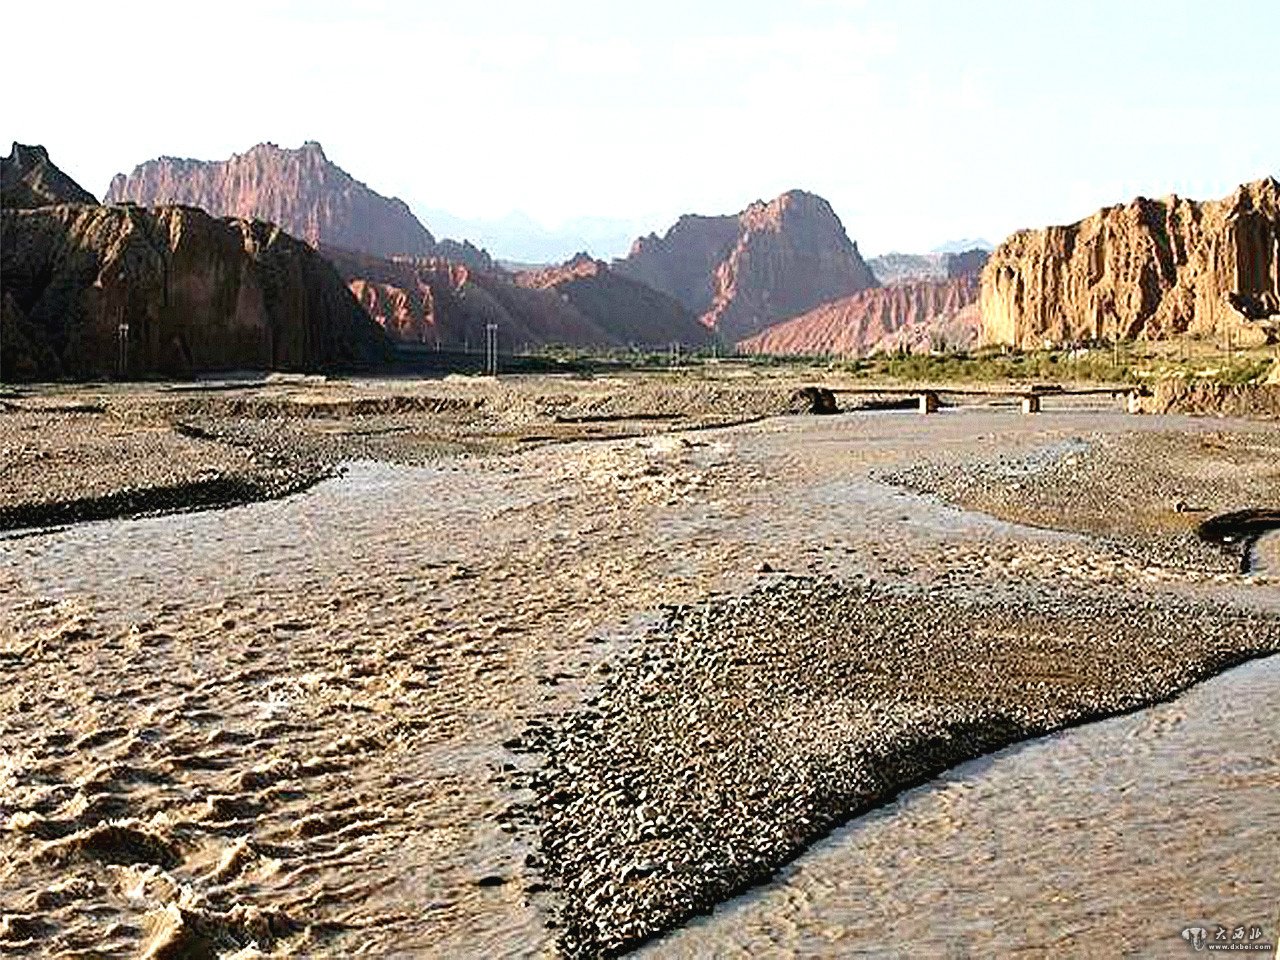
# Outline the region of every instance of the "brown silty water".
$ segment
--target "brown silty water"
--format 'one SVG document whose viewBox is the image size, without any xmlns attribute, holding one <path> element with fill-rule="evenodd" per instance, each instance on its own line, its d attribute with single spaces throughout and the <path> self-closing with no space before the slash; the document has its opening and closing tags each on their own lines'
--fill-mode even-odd
<svg viewBox="0 0 1280 960">
<path fill-rule="evenodd" d="M 362 464 L 302 496 L 225 511 L 81 526 L 4 540 L 0 559 L 0 652 L 7 681 L 0 691 L 0 902 L 13 917 L 8 942 L 20 953 L 95 951 L 131 957 L 183 917 L 228 942 L 314 955 L 539 956 L 553 953 L 528 842 L 508 812 L 529 798 L 510 784 L 528 760 L 513 740 L 541 715 L 578 703 L 652 609 L 752 584 L 761 561 L 792 572 L 838 575 L 856 572 L 973 585 L 1018 573 L 1111 582 L 1163 582 L 1175 576 L 1099 549 L 1082 538 L 1009 525 L 895 490 L 868 478 L 870 469 L 944 452 L 957 456 L 1061 443 L 1083 425 L 1069 414 L 1025 420 L 978 410 L 924 420 L 900 414 L 783 420 L 699 434 L 545 448 L 502 459 L 457 461 L 434 469 Z M 1126 418 L 1089 415 L 1088 430 L 1134 428 Z"/>
<path fill-rule="evenodd" d="M 841 829 L 780 873 L 777 879 L 638 952 L 643 958 L 727 957 L 1179 957 L 1194 953 L 1180 933 L 1187 928 L 1246 930 L 1244 943 L 1275 944 L 1280 934 L 1280 879 L 1276 871 L 1280 815 L 1280 657 L 1236 668 L 1163 705 L 1052 735 L 968 764 Z"/>
</svg>

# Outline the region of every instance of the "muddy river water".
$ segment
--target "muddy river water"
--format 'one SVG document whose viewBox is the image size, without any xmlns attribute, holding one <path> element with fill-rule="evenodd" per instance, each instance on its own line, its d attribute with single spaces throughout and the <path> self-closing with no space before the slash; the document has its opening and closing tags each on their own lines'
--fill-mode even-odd
<svg viewBox="0 0 1280 960">
<path fill-rule="evenodd" d="M 785 571 L 923 577 L 948 573 L 980 585 L 1012 564 L 1112 578 L 1130 574 L 1079 537 L 1007 524 L 903 493 L 871 478 L 872 469 L 927 450 L 1012 444 L 1069 453 L 1081 426 L 1067 418 L 1029 424 L 977 413 L 957 417 L 774 422 L 694 437 L 531 451 L 518 461 L 416 469 L 366 463 L 300 497 L 223 512 L 94 524 L 7 540 L 0 551 L 0 640 L 9 710 L 0 720 L 0 815 L 0 908 L 16 909 L 49 883 L 76 883 L 85 896 L 47 897 L 24 956 L 89 949 L 132 957 L 176 902 L 215 918 L 238 943 L 254 932 L 246 911 L 276 912 L 307 932 L 280 945 L 310 956 L 552 956 L 555 950 L 526 860 L 530 843 L 503 816 L 523 795 L 510 787 L 510 772 L 530 760 L 503 748 L 531 717 L 578 703 L 612 648 L 598 641 L 657 607 L 751 584 L 762 559 Z M 763 887 L 641 950 L 651 956 L 836 956 L 1181 955 L 1181 928 L 1252 923 L 1280 936 L 1280 660 L 1248 664 L 1167 704 L 1016 747 L 964 767 L 841 830 Z M 127 824 L 162 853 L 156 865 L 84 862 L 56 868 L 19 829 L 101 845 L 93 826 L 107 817 Z"/>
</svg>

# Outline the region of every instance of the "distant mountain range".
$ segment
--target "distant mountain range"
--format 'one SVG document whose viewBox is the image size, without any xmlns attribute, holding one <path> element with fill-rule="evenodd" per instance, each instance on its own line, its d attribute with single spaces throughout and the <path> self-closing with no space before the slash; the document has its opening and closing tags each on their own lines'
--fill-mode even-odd
<svg viewBox="0 0 1280 960">
<path fill-rule="evenodd" d="M 641 236 L 612 264 L 582 251 L 620 251 L 630 230 L 624 220 L 584 217 L 552 230 L 521 214 L 479 222 L 431 210 L 433 227 L 470 236 L 466 241 L 440 240 L 404 201 L 377 192 L 331 162 L 317 142 L 294 149 L 262 143 L 226 160 L 206 161 L 160 157 L 114 178 L 101 207 L 38 148 L 16 145 L 0 171 L 4 202 L 3 324 L 20 376 L 103 374 L 114 368 L 113 336 L 122 322 L 139 336 L 130 373 L 177 373 L 240 365 L 301 369 L 375 362 L 384 354 L 383 331 L 393 341 L 448 351 L 480 343 L 486 326 L 497 323 L 507 350 L 556 344 L 609 349 L 677 343 L 758 353 L 863 355 L 871 351 L 964 348 L 983 341 L 1032 343 L 1185 331 L 1275 323 L 1275 181 L 1261 181 L 1220 204 L 1138 200 L 1067 228 L 1016 233 L 995 252 L 1000 275 L 984 270 L 992 246 L 982 238 L 951 241 L 928 253 L 891 253 L 865 260 L 827 200 L 798 189 L 727 215 L 683 215 L 664 233 Z M 1144 250 L 1166 250 L 1160 237 L 1175 232 L 1197 269 L 1176 267 L 1176 282 L 1155 307 L 1130 295 L 1137 282 L 1112 288 L 1085 284 L 1086 265 L 1068 264 L 1082 279 L 1066 293 L 1049 294 L 1025 278 L 1059 274 L 1062 249 L 1114 261 L 1111 271 L 1145 270 Z M 237 288 L 180 286 L 211 263 L 216 276 L 239 277 Z M 1219 243 L 1249 252 L 1245 261 L 1213 259 Z M 497 263 L 473 239 L 497 243 L 509 259 Z"/>
<path fill-rule="evenodd" d="M 626 255 L 637 229 L 631 221 L 601 217 L 582 217 L 569 220 L 555 227 L 548 227 L 521 212 L 513 212 L 499 218 L 465 218 L 434 207 L 415 205 L 415 210 L 436 232 L 458 237 L 463 237 L 484 248 L 501 261 L 536 266 L 559 264 L 584 251 L 597 258 L 610 259 Z"/>
<path fill-rule="evenodd" d="M 973 248 L 953 253 L 935 253 L 922 254 L 890 253 L 868 259 L 867 263 L 880 283 L 887 284 L 921 280 L 941 280 L 964 274 L 980 272 L 989 256 L 989 249 Z"/>
<path fill-rule="evenodd" d="M 54 165 L 42 147 L 16 144 L 0 166 L 3 219 L 0 274 L 5 376 L 102 376 L 116 372 L 119 330 L 129 331 L 129 375 L 174 374 L 239 367 L 309 369 L 380 363 L 396 340 L 448 351 L 477 344 L 488 324 L 498 324 L 506 350 L 563 344 L 594 349 L 680 344 L 766 353 L 861 355 L 871 351 L 964 348 L 979 342 L 1035 346 L 1133 337 L 1230 336 L 1235 343 L 1271 343 L 1280 337 L 1280 183 L 1267 177 L 1220 201 L 1139 198 L 1067 226 L 1017 232 L 993 251 L 981 238 L 952 241 L 924 254 L 893 253 L 865 260 L 826 199 L 798 189 L 727 215 L 683 215 L 664 233 L 641 236 L 612 264 L 581 252 L 559 265 L 539 262 L 568 250 L 619 249 L 626 225 L 621 221 L 589 217 L 553 232 L 518 214 L 488 222 L 492 236 L 523 237 L 528 246 L 503 248 L 527 263 L 503 267 L 470 241 L 439 240 L 402 200 L 381 195 L 328 160 L 318 142 L 293 149 L 263 143 L 221 162 L 160 157 L 114 178 L 102 205 Z M 440 226 L 469 230 L 469 222 L 435 211 Z"/>
<path fill-rule="evenodd" d="M 946 242 L 934 248 L 931 252 L 937 254 L 956 254 L 976 249 L 990 252 L 994 250 L 995 246 L 985 239 L 977 238 L 973 239 L 961 239 Z"/>
<path fill-rule="evenodd" d="M 489 220 L 461 218 L 439 208 L 421 208 L 422 220 L 399 198 L 384 196 L 330 161 L 318 142 L 291 149 L 264 142 L 222 161 L 158 157 L 114 178 L 105 202 L 160 206 L 179 202 L 217 215 L 268 220 L 319 249 L 335 265 L 362 307 L 396 340 L 457 350 L 478 339 L 485 325 L 498 323 L 509 346 L 530 347 L 551 343 L 609 347 L 677 342 L 696 348 L 717 339 L 727 346 L 774 326 L 880 285 L 907 280 L 943 280 L 973 270 L 976 240 L 943 245 L 967 252 L 888 256 L 866 263 L 827 200 L 798 189 L 748 206 L 734 215 L 683 215 L 664 235 L 651 234 L 628 243 L 632 228 L 627 221 L 597 217 L 579 218 L 552 229 L 519 212 Z M 898 293 L 830 311 L 782 336 L 755 341 L 755 349 L 775 344 L 785 352 L 822 345 L 834 336 L 843 349 L 860 353 L 907 323 L 925 330 L 932 304 L 949 319 L 970 290 L 965 286 L 944 294 L 922 289 L 910 295 Z M 626 252 L 610 266 L 595 256 Z M 494 247 L 505 259 L 496 263 L 481 245 Z M 468 238 L 464 241 L 438 240 L 439 232 Z M 848 320 L 851 328 L 838 334 L 833 328 Z"/>
</svg>

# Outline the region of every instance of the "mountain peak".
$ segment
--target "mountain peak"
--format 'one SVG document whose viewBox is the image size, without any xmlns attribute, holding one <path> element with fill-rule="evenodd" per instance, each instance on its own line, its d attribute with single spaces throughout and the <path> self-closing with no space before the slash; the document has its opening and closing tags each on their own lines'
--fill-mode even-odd
<svg viewBox="0 0 1280 960">
<path fill-rule="evenodd" d="M 144 163 L 127 176 L 116 176 L 107 194 L 108 203 L 131 201 L 146 205 L 180 203 L 200 207 L 216 215 L 268 220 L 317 247 L 321 244 L 382 256 L 430 256 L 436 252 L 435 239 L 401 200 L 379 194 L 327 159 L 319 142 L 312 140 L 293 150 L 266 141 L 223 161 L 176 160 L 164 157 Z"/>
<path fill-rule="evenodd" d="M 97 205 L 97 199 L 50 161 L 46 148 L 41 145 L 26 145 L 14 142 L 9 157 L 0 158 L 0 206 L 29 208 L 70 203 Z"/>
<path fill-rule="evenodd" d="M 737 340 L 823 303 L 878 285 L 827 200 L 815 194 L 794 188 L 767 202 L 758 200 L 737 214 L 717 217 L 685 215 L 663 235 L 637 239 L 628 257 L 616 263 L 619 270 L 676 298 L 708 325 Z"/>
</svg>

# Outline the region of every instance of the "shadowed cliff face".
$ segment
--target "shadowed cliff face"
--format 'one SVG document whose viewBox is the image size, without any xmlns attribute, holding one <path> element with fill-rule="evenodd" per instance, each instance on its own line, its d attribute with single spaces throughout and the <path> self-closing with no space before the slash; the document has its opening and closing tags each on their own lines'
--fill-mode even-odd
<svg viewBox="0 0 1280 960">
<path fill-rule="evenodd" d="M 9 156 L 0 159 L 0 208 L 31 208 L 66 203 L 97 204 L 96 199 L 51 162 L 44 146 L 19 144 L 14 142 Z"/>
<path fill-rule="evenodd" d="M 0 275 L 3 285 L 3 371 L 6 379 L 80 378 L 113 375 L 119 371 L 119 324 L 128 323 L 127 376 L 180 376 L 205 371 L 233 369 L 313 370 L 383 360 L 387 347 L 383 333 L 367 318 L 332 267 L 309 247 L 266 222 L 214 218 L 194 208 L 68 205 L 30 210 L 4 210 L 0 222 Z"/>
<path fill-rule="evenodd" d="M 483 350 L 486 325 L 497 323 L 501 353 L 546 344 L 583 346 L 615 343 L 602 329 L 554 292 L 518 286 L 508 278 L 436 258 L 378 258 L 326 247 L 323 254 L 332 261 L 368 314 L 399 341 L 435 346 L 448 350 Z"/>
<path fill-rule="evenodd" d="M 629 256 L 615 264 L 616 269 L 679 300 L 705 323 L 733 341 L 750 335 L 770 325 L 805 312 L 819 304 L 875 286 L 876 281 L 829 204 L 821 198 L 801 191 L 791 191 L 768 203 L 755 203 L 736 216 L 712 217 L 684 216 L 662 237 L 652 235 L 637 240 Z"/>
<path fill-rule="evenodd" d="M 1280 311 L 1280 184 L 1270 178 L 1242 186 L 1222 201 L 1197 202 L 1175 197 L 1159 200 L 1138 199 L 1127 205 L 1106 208 L 1077 223 L 1014 234 L 994 252 L 984 272 L 981 298 L 984 341 L 1022 346 L 1143 336 L 1163 338 L 1185 333 L 1213 335 L 1231 331 L 1237 340 L 1266 339 L 1259 320 Z"/>
<path fill-rule="evenodd" d="M 665 345 L 673 342 L 695 347 L 709 344 L 713 338 L 712 332 L 697 321 L 693 314 L 674 298 L 626 276 L 585 254 L 580 254 L 565 264 L 543 270 L 522 272 L 515 276 L 515 282 L 521 286 L 554 292 L 606 332 L 614 343 L 640 345 Z"/>
<path fill-rule="evenodd" d="M 380 195 L 328 160 L 319 144 L 310 142 L 297 149 L 283 149 L 273 144 L 260 144 L 225 161 L 204 161 L 164 157 L 138 165 L 130 175 L 118 174 L 113 180 L 105 198 L 105 203 L 135 202 L 143 205 L 178 204 L 197 206 L 217 216 L 264 219 L 315 246 L 323 243 L 380 255 L 435 255 L 437 242 L 401 200 Z M 467 253 L 460 244 L 454 255 Z"/>
<path fill-rule="evenodd" d="M 965 348 L 977 340 L 979 321 L 977 306 L 980 282 L 974 274 L 965 274 L 946 280 L 915 280 L 867 290 L 825 304 L 740 342 L 737 347 L 742 353 L 786 355 L 840 354 L 854 356 L 902 348 L 918 352 L 940 347 Z"/>
<path fill-rule="evenodd" d="M 509 276 L 435 258 L 378 258 L 325 247 L 323 251 L 340 272 L 363 307 L 396 340 L 450 349 L 482 349 L 487 323 L 497 323 L 501 352 L 555 344 L 583 347 L 623 347 L 635 344 L 706 344 L 712 335 L 675 301 L 588 258 L 576 258 L 563 266 Z"/>
</svg>

